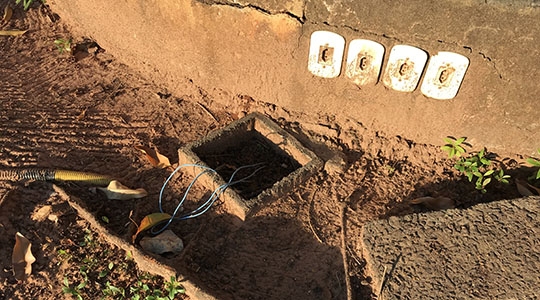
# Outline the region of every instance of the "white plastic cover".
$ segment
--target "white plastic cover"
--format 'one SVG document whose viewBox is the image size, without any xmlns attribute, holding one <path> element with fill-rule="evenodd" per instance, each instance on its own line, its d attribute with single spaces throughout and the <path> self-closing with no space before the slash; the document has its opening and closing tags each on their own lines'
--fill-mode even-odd
<svg viewBox="0 0 540 300">
<path fill-rule="evenodd" d="M 388 87 L 397 91 L 408 92 L 414 91 L 418 85 L 420 78 L 428 57 L 427 53 L 423 50 L 409 45 L 396 45 L 391 50 L 383 79 L 383 83 Z"/>
<path fill-rule="evenodd" d="M 430 58 L 429 62 L 423 82 L 421 86 L 421 92 L 428 97 L 441 100 L 448 100 L 454 98 L 457 94 L 469 64 L 469 59 L 462 55 L 451 52 L 439 52 L 438 54 Z"/>
<path fill-rule="evenodd" d="M 376 84 L 378 81 L 381 68 L 384 56 L 385 49 L 384 46 L 374 41 L 362 39 L 354 39 L 349 44 L 345 75 L 357 85 L 363 85 Z"/>
<path fill-rule="evenodd" d="M 325 78 L 333 78 L 339 76 L 341 69 L 345 44 L 345 40 L 341 35 L 327 31 L 314 31 L 311 36 L 308 65 L 308 70 L 313 74 Z"/>
</svg>

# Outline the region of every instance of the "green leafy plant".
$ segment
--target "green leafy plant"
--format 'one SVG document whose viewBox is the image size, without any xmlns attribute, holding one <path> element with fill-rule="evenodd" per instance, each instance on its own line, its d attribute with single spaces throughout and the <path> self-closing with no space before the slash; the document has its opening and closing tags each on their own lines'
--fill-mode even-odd
<svg viewBox="0 0 540 300">
<path fill-rule="evenodd" d="M 176 294 L 184 294 L 185 292 L 185 290 L 182 285 L 178 282 L 177 282 L 175 277 L 173 276 L 171 276 L 170 281 L 165 283 L 165 286 L 168 293 L 168 299 L 172 299 L 171 300 L 175 298 Z"/>
<path fill-rule="evenodd" d="M 64 294 L 69 294 L 75 297 L 79 300 L 82 300 L 83 298 L 81 295 L 80 291 L 86 286 L 87 282 L 86 280 L 80 283 L 76 286 L 70 286 L 69 282 L 66 276 L 65 278 L 64 276 L 62 290 Z"/>
<path fill-rule="evenodd" d="M 466 152 L 462 145 L 464 145 L 464 143 L 466 139 L 466 137 L 462 137 L 458 139 L 456 139 L 452 137 L 448 137 L 444 139 L 444 140 L 446 144 L 440 147 L 443 151 L 447 152 L 449 158 L 460 157 Z"/>
<path fill-rule="evenodd" d="M 509 180 L 507 180 L 511 178 L 511 176 L 506 174 L 505 174 L 503 169 L 500 169 L 498 173 L 494 173 L 494 177 L 497 181 L 505 184 L 509 184 Z"/>
<path fill-rule="evenodd" d="M 467 156 L 464 156 L 466 152 L 465 148 L 462 147 L 466 139 L 465 137 L 454 139 L 449 137 L 443 140 L 447 143 L 440 148 L 448 154 L 449 158 L 459 158 L 454 165 L 454 168 L 466 176 L 469 182 L 475 182 L 475 188 L 483 193 L 487 192 L 486 187 L 494 179 L 501 183 L 505 184 L 509 184 L 510 175 L 505 174 L 503 168 L 497 169 L 493 163 L 494 161 L 487 156 L 485 148 L 475 153 L 471 153 Z"/>
<path fill-rule="evenodd" d="M 109 273 L 114 267 L 114 263 L 112 262 L 110 262 L 106 268 L 100 271 L 100 273 L 98 275 L 99 279 L 100 278 L 106 277 Z"/>
<path fill-rule="evenodd" d="M 85 234 L 84 237 L 83 241 L 82 241 L 78 244 L 82 247 L 88 246 L 91 247 L 95 246 L 95 243 L 94 238 L 91 231 L 88 229 L 84 229 Z"/>
<path fill-rule="evenodd" d="M 151 289 L 148 284 L 144 283 L 143 280 L 145 281 L 150 280 L 151 282 L 156 280 L 155 277 L 148 274 L 144 275 L 141 278 L 135 285 L 130 287 L 131 300 L 171 300 L 175 299 L 177 294 L 184 294 L 185 290 L 182 285 L 178 282 L 174 276 L 171 276 L 170 281 L 165 283 L 165 294 L 161 289 L 155 288 L 156 289 Z"/>
<path fill-rule="evenodd" d="M 69 52 L 73 51 L 72 50 L 72 40 L 70 39 L 58 39 L 54 41 L 54 43 L 60 53 Z"/>
<path fill-rule="evenodd" d="M 101 290 L 106 299 L 107 298 L 120 299 L 125 299 L 126 295 L 125 290 L 124 288 L 114 286 L 108 281 L 107 280 L 105 289 Z"/>
<path fill-rule="evenodd" d="M 34 1 L 35 0 L 16 0 L 15 3 L 17 5 L 21 3 L 22 1 L 24 10 L 28 10 Z M 42 3 L 45 4 L 45 0 L 41 0 Z"/>
<path fill-rule="evenodd" d="M 538 168 L 535 173 L 534 173 L 528 178 L 531 180 L 535 180 L 540 179 L 540 159 L 535 158 L 533 157 L 529 157 L 527 160 L 528 163 L 534 167 L 536 167 Z M 540 154 L 540 148 L 538 149 L 537 150 L 538 154 Z"/>
</svg>

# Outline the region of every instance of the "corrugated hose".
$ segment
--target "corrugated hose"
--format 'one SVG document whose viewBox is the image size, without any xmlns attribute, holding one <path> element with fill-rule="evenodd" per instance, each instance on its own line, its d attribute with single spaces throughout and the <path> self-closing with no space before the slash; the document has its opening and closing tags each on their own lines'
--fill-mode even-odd
<svg viewBox="0 0 540 300">
<path fill-rule="evenodd" d="M 26 180 L 49 181 L 65 181 L 86 183 L 95 185 L 106 186 L 114 179 L 109 176 L 88 172 L 51 169 L 39 169 L 31 168 L 29 169 L 20 169 L 0 170 L 0 180 L 6 180 L 13 181 Z"/>
</svg>

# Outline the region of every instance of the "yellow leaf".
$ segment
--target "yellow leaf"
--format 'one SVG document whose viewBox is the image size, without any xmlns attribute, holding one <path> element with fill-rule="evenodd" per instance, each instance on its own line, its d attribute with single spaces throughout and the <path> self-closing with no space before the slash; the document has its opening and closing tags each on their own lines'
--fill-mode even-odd
<svg viewBox="0 0 540 300">
<path fill-rule="evenodd" d="M 28 31 L 26 30 L 10 30 L 4 31 L 0 30 L 0 36 L 18 36 L 23 34 Z"/>
<path fill-rule="evenodd" d="M 36 260 L 31 251 L 31 244 L 29 240 L 21 234 L 22 233 L 17 232 L 15 238 L 16 241 L 13 250 L 12 259 L 13 271 L 14 275 L 17 280 L 25 280 L 27 276 L 31 274 L 32 269 L 31 264 L 35 262 Z"/>
<path fill-rule="evenodd" d="M 152 165 L 161 168 L 165 168 L 171 166 L 169 159 L 165 156 L 161 154 L 156 150 L 158 149 L 152 149 L 148 147 L 140 145 L 141 146 L 135 146 L 135 150 L 136 149 L 144 153 L 149 161 Z"/>
<path fill-rule="evenodd" d="M 6 23 L 7 22 L 11 19 L 13 12 L 12 8 L 8 5 L 7 4 L 4 10 L 4 14 L 2 20 L 2 22 Z"/>
<path fill-rule="evenodd" d="M 151 214 L 146 216 L 142 219 L 140 224 L 138 227 L 137 232 L 133 235 L 132 239 L 134 243 L 136 239 L 137 238 L 138 234 L 162 222 L 171 218 L 171 215 L 170 215 L 166 213 L 153 213 Z"/>
<path fill-rule="evenodd" d="M 106 188 L 98 187 L 99 190 L 103 191 L 106 195 L 108 199 L 123 200 L 143 198 L 147 195 L 147 192 L 142 188 L 135 189 L 131 189 L 125 186 L 116 180 L 112 180 Z"/>
</svg>

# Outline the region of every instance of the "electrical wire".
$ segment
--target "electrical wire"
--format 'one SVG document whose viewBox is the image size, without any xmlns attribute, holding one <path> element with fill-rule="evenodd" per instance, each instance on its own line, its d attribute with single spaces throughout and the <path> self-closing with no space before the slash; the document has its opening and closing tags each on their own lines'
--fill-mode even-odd
<svg viewBox="0 0 540 300">
<path fill-rule="evenodd" d="M 161 189 L 159 195 L 159 201 L 158 203 L 160 212 L 165 214 L 163 207 L 163 193 L 168 184 L 175 174 L 181 169 L 185 167 L 197 167 L 203 169 L 189 184 L 182 198 L 177 205 L 170 218 L 159 230 L 155 230 L 156 225 L 151 229 L 151 233 L 158 234 L 162 232 L 175 220 L 185 220 L 197 217 L 207 212 L 209 209 L 219 197 L 228 187 L 245 181 L 252 177 L 260 170 L 264 168 L 263 163 L 259 163 L 255 164 L 243 166 L 236 169 L 232 174 L 228 182 L 217 187 L 206 201 L 194 210 L 186 214 L 177 217 L 178 212 L 187 198 L 189 191 L 198 179 L 203 175 L 207 173 L 217 173 L 217 171 L 209 167 L 197 164 L 183 164 L 179 166 L 168 176 Z M 240 170 L 248 168 L 256 167 L 260 166 L 249 175 L 243 178 L 236 180 L 233 179 Z"/>
</svg>

